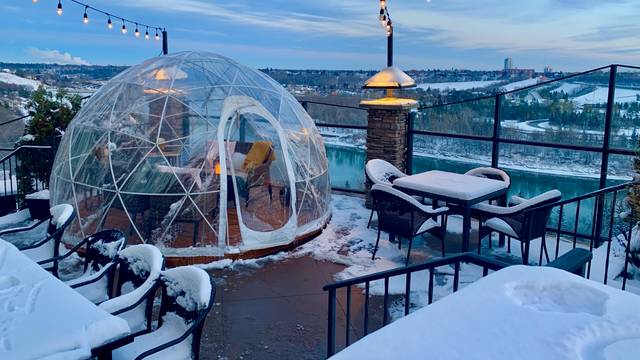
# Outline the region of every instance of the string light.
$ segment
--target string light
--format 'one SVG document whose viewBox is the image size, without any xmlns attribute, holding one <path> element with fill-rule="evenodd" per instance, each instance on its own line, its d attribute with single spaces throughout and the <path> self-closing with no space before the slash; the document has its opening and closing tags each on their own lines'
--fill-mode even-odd
<svg viewBox="0 0 640 360">
<path fill-rule="evenodd" d="M 87 12 L 88 7 L 86 6 L 85 5 L 85 9 L 83 17 L 83 22 L 85 25 L 89 23 L 89 20 Z"/>
<path fill-rule="evenodd" d="M 153 26 L 139 22 L 134 21 L 126 18 L 114 15 L 84 3 L 78 0 L 68 0 L 71 2 L 84 7 L 84 11 L 82 20 L 85 25 L 89 23 L 88 11 L 91 10 L 97 13 L 100 13 L 107 16 L 107 27 L 110 31 L 114 27 L 112 19 L 113 18 L 122 20 L 121 34 L 127 34 L 128 30 L 126 24 L 135 24 L 135 28 L 134 35 L 137 37 L 141 37 L 140 27 L 145 27 L 144 39 L 151 39 L 150 30 L 155 30 L 155 40 L 160 40 L 160 31 L 165 31 L 165 28 L 158 26 Z M 56 11 L 57 15 L 62 16 L 63 10 L 62 0 L 58 0 L 57 9 Z M 32 3 L 36 4 L 40 0 L 32 0 Z"/>
<path fill-rule="evenodd" d="M 389 37 L 393 35 L 393 28 L 391 20 L 391 18 L 388 11 L 387 6 L 386 0 L 380 0 L 380 6 L 379 19 L 381 23 L 386 32 L 387 37 Z"/>
</svg>

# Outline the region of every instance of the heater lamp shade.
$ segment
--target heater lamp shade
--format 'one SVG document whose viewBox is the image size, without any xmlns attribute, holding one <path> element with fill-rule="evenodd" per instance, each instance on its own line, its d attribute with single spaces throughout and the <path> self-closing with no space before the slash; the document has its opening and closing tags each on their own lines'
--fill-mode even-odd
<svg viewBox="0 0 640 360">
<path fill-rule="evenodd" d="M 392 66 L 384 69 L 377 73 L 366 81 L 363 88 L 368 89 L 395 89 L 416 87 L 415 81 L 408 75 L 397 67 Z"/>
</svg>

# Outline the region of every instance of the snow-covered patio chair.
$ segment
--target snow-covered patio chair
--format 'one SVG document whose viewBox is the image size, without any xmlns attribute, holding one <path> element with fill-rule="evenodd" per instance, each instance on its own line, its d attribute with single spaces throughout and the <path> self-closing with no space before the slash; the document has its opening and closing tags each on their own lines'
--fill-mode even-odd
<svg viewBox="0 0 640 360">
<path fill-rule="evenodd" d="M 0 237 L 11 243 L 19 249 L 32 260 L 36 262 L 55 258 L 59 256 L 59 247 L 61 242 L 61 238 L 65 230 L 75 217 L 75 212 L 72 206 L 68 204 L 60 204 L 50 208 L 50 217 L 27 227 L 8 229 L 0 232 Z M 57 276 L 58 265 L 58 261 L 53 261 L 43 266 Z M 47 231 L 43 231 L 44 223 L 48 221 Z"/>
<path fill-rule="evenodd" d="M 151 327 L 153 304 L 161 271 L 164 265 L 164 259 L 159 249 L 152 245 L 146 244 L 141 244 L 128 247 L 118 253 L 119 263 L 115 297 L 101 303 L 99 307 L 112 314 L 126 319 L 133 334 L 139 334 L 151 331 Z"/>
<path fill-rule="evenodd" d="M 365 166 L 365 174 L 368 181 L 373 185 L 380 184 L 392 186 L 393 182 L 395 179 L 408 176 L 390 163 L 381 159 L 372 159 L 367 162 Z M 369 228 L 375 211 L 372 209 L 368 223 L 367 228 Z"/>
<path fill-rule="evenodd" d="M 560 191 L 556 190 L 551 190 L 530 199 L 526 199 L 514 196 L 510 206 L 505 207 L 484 203 L 477 204 L 473 206 L 474 212 L 479 218 L 479 231 L 478 252 L 480 252 L 482 239 L 487 235 L 491 235 L 494 231 L 507 236 L 509 243 L 511 238 L 521 241 L 521 251 L 523 264 L 528 264 L 530 241 L 541 237 L 541 250 L 540 259 L 544 251 L 548 263 L 549 259 L 545 240 L 546 224 L 551 212 L 551 207 L 545 207 L 541 209 L 533 209 L 535 208 L 554 203 L 560 200 L 562 195 Z"/>
<path fill-rule="evenodd" d="M 477 167 L 466 172 L 465 175 L 467 175 L 501 181 L 505 183 L 507 188 L 511 187 L 510 186 L 510 177 L 505 171 L 498 168 L 490 167 Z M 492 199 L 487 202 L 491 203 L 495 203 L 494 200 L 496 199 Z"/>
<path fill-rule="evenodd" d="M 409 238 L 409 244 L 406 263 L 407 265 L 409 262 L 413 238 L 424 233 L 428 232 L 437 237 L 441 240 L 442 251 L 443 257 L 445 254 L 445 248 L 444 239 L 446 232 L 446 215 L 449 210 L 449 207 L 443 207 L 435 208 L 429 205 L 425 205 L 421 203 L 413 197 L 387 185 L 379 184 L 374 184 L 370 193 L 373 199 L 373 207 L 378 215 L 378 233 L 376 242 L 372 257 L 374 260 L 379 244 L 381 230 L 391 235 L 398 237 L 399 248 L 401 248 L 401 238 Z"/>
<path fill-rule="evenodd" d="M 204 270 L 190 266 L 184 266 L 163 271 L 160 280 L 162 295 L 157 329 L 149 333 L 136 337 L 132 343 L 113 351 L 113 360 L 137 360 L 149 357 L 167 359 L 199 359 L 200 341 L 204 322 L 212 306 L 215 296 L 215 284 L 213 280 Z"/>
<path fill-rule="evenodd" d="M 41 266 L 54 261 L 60 261 L 78 253 L 81 248 L 84 248 L 84 255 L 81 257 L 82 261 L 82 269 L 78 277 L 71 279 L 66 279 L 65 283 L 80 293 L 94 303 L 100 303 L 112 297 L 113 284 L 117 267 L 117 253 L 126 247 L 126 236 L 119 230 L 105 230 L 89 236 L 84 239 L 64 254 L 52 259 L 39 262 Z"/>
</svg>

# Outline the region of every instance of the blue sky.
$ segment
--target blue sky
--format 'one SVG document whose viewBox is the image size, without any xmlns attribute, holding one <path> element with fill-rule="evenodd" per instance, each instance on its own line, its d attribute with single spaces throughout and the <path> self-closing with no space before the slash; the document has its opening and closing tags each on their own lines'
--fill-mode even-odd
<svg viewBox="0 0 640 360">
<path fill-rule="evenodd" d="M 512 57 L 516 67 L 542 69 L 546 64 L 560 70 L 582 70 L 611 63 L 640 65 L 640 0 L 387 0 L 395 28 L 395 63 L 404 69 L 436 68 L 499 69 L 505 56 Z M 219 53 L 254 67 L 340 69 L 375 69 L 385 66 L 385 34 L 377 20 L 378 0 L 231 0 L 85 0 L 89 4 L 115 14 L 168 28 L 170 51 L 205 50 Z M 108 64 L 135 64 L 160 53 L 160 43 L 134 38 L 132 25 L 127 36 L 120 35 L 118 21 L 114 21 L 114 30 L 106 30 L 106 16 L 89 11 L 90 24 L 82 24 L 83 8 L 67 0 L 62 0 L 64 11 L 62 17 L 55 14 L 57 0 L 2 0 L 0 6 L 3 16 L 0 25 L 0 61 Z"/>
</svg>

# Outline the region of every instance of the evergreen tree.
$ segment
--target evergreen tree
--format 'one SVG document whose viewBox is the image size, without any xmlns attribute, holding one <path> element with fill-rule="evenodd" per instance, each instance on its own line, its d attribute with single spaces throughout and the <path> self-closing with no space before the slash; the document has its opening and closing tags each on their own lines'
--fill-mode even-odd
<svg viewBox="0 0 640 360">
<path fill-rule="evenodd" d="M 64 132 L 68 125 L 80 108 L 82 100 L 79 95 L 71 95 L 63 90 L 53 93 L 47 91 L 43 86 L 32 93 L 29 106 L 30 119 L 25 128 L 24 136 L 16 143 L 16 147 L 27 145 L 52 146 L 51 150 L 22 151 L 18 153 L 18 166 L 16 171 L 18 178 L 18 191 L 22 194 L 28 194 L 34 191 L 37 183 L 37 189 L 47 188 L 56 149 L 59 142 L 59 138 Z"/>
</svg>

